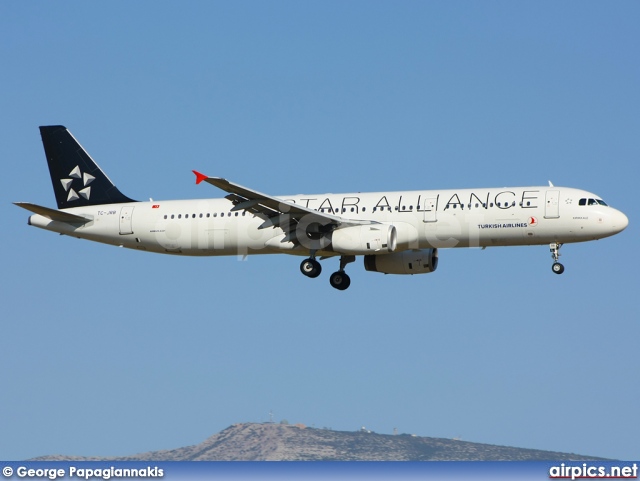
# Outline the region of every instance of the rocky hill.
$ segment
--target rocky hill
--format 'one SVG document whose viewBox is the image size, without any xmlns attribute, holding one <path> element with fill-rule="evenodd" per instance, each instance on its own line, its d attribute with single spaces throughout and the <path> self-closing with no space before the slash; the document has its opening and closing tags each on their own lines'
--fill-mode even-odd
<svg viewBox="0 0 640 481">
<path fill-rule="evenodd" d="M 233 425 L 196 445 L 170 450 L 148 452 L 125 457 L 101 458 L 66 456 L 47 456 L 33 459 L 35 460 L 148 461 L 340 461 L 471 461 L 480 460 L 484 461 L 511 460 L 525 461 L 540 460 L 585 460 L 598 458 L 573 454 L 499 446 L 439 438 L 419 437 L 411 435 L 384 435 L 365 431 L 347 432 L 310 428 L 300 425 L 289 425 L 266 423 L 246 423 Z"/>
</svg>

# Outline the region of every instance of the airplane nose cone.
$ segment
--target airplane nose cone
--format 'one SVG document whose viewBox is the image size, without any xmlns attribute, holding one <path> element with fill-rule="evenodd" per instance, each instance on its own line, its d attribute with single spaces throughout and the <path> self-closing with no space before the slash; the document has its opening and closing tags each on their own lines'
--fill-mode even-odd
<svg viewBox="0 0 640 481">
<path fill-rule="evenodd" d="M 616 214 L 613 219 L 612 227 L 615 229 L 616 233 L 623 231 L 628 225 L 629 221 L 626 215 L 620 211 L 616 211 Z"/>
</svg>

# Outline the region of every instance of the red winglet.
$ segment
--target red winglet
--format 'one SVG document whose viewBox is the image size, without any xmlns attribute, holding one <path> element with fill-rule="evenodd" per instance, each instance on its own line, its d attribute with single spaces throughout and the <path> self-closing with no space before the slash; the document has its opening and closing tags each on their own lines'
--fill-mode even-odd
<svg viewBox="0 0 640 481">
<path fill-rule="evenodd" d="M 202 181 L 207 179 L 209 177 L 197 171 L 193 170 L 192 172 L 196 175 L 196 184 L 200 184 Z"/>
</svg>

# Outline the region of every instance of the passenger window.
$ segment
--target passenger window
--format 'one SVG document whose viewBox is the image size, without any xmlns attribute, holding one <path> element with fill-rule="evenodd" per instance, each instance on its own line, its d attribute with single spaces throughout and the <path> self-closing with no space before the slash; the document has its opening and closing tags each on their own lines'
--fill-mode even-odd
<svg viewBox="0 0 640 481">
<path fill-rule="evenodd" d="M 167 215 L 164 215 L 164 219 L 167 219 Z"/>
<path fill-rule="evenodd" d="M 180 213 L 178 216 L 178 219 L 181 219 L 182 217 Z"/>
<path fill-rule="evenodd" d="M 174 219 L 174 215 L 172 213 L 171 218 L 172 219 Z"/>
<path fill-rule="evenodd" d="M 365 212 L 366 211 L 366 207 L 363 207 L 362 210 L 362 212 Z"/>
</svg>

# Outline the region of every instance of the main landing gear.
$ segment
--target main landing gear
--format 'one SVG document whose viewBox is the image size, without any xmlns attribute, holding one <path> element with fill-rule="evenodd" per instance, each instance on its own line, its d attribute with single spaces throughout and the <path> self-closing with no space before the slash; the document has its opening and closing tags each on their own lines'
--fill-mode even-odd
<svg viewBox="0 0 640 481">
<path fill-rule="evenodd" d="M 345 269 L 347 264 L 355 261 L 355 256 L 351 255 L 343 255 L 340 259 L 340 267 L 338 271 L 333 273 L 329 278 L 331 286 L 339 290 L 346 290 L 350 285 L 350 277 L 346 274 Z M 322 269 L 320 264 L 315 257 L 315 251 L 311 251 L 311 256 L 300 263 L 300 271 L 306 276 L 311 278 L 315 278 L 319 276 Z"/>
<path fill-rule="evenodd" d="M 564 268 L 563 264 L 559 263 L 558 260 L 560 256 L 560 247 L 563 245 L 560 243 L 551 243 L 550 248 L 551 254 L 554 261 L 552 267 L 552 271 L 556 274 L 561 274 L 564 272 Z"/>
<path fill-rule="evenodd" d="M 311 278 L 315 278 L 319 276 L 322 270 L 320 263 L 315 259 L 315 255 L 312 254 L 312 257 L 309 258 L 302 261 L 300 268 L 301 272 L 306 276 Z"/>
</svg>

